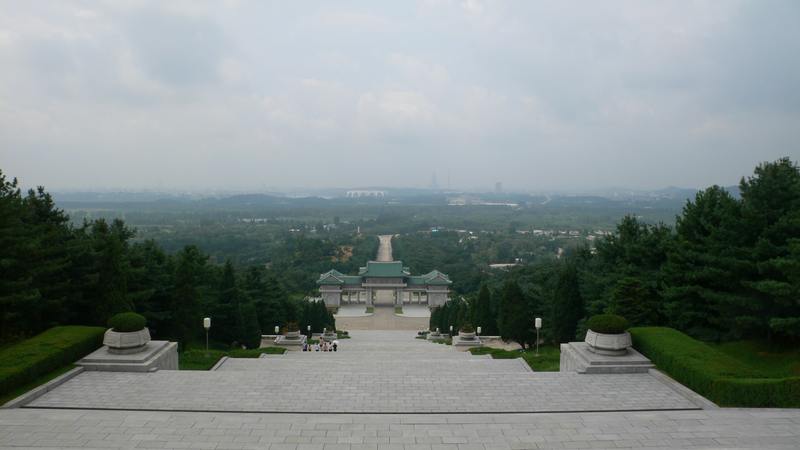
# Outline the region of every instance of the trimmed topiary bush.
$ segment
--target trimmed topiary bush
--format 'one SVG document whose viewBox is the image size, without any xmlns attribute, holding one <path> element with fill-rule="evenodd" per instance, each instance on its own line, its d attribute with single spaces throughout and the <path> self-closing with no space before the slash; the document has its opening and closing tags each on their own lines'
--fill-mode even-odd
<svg viewBox="0 0 800 450">
<path fill-rule="evenodd" d="M 465 333 L 474 333 L 475 331 L 471 324 L 465 324 L 460 328 L 460 332 Z"/>
<path fill-rule="evenodd" d="M 611 314 L 602 314 L 593 316 L 587 321 L 587 328 L 592 331 L 603 334 L 620 334 L 625 332 L 629 327 L 628 321 L 622 316 Z"/>
<path fill-rule="evenodd" d="M 108 326 L 114 330 L 114 331 L 122 333 L 139 331 L 145 328 L 146 324 L 146 320 L 144 316 L 131 312 L 117 314 L 111 317 L 108 322 Z"/>
<path fill-rule="evenodd" d="M 299 326 L 297 322 L 291 321 L 293 322 L 288 322 L 286 328 L 288 332 L 296 332 L 300 331 L 299 328 Z"/>
</svg>

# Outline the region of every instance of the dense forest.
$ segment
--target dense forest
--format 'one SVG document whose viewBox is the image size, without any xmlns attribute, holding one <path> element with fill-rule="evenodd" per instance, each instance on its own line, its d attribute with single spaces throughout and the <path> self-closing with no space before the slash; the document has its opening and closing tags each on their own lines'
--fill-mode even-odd
<svg viewBox="0 0 800 450">
<path fill-rule="evenodd" d="M 427 207 L 405 206 L 409 216 L 378 202 L 336 209 L 287 210 L 285 206 L 247 214 L 248 202 L 238 206 L 240 212 L 205 212 L 193 223 L 192 214 L 127 210 L 122 214 L 70 217 L 42 187 L 26 192 L 0 172 L 0 340 L 7 343 L 57 324 L 104 324 L 113 313 L 133 310 L 146 316 L 153 335 L 191 345 L 202 338 L 201 318 L 213 316 L 212 339 L 221 345 L 257 345 L 258 335 L 293 322 L 319 330 L 335 323 L 322 305 L 301 300 L 316 291 L 316 276 L 332 268 L 350 274 L 374 256 L 378 243 L 374 233 L 395 226 L 394 254 L 416 273 L 439 269 L 454 279 L 452 301 L 433 315 L 430 325 L 444 329 L 468 323 L 484 328 L 484 334 L 501 334 L 528 344 L 533 337 L 532 317 L 544 317 L 546 339 L 559 343 L 581 336 L 587 316 L 603 312 L 619 313 L 637 325 L 668 325 L 710 341 L 750 336 L 797 340 L 800 318 L 800 173 L 796 164 L 786 159 L 759 165 L 752 176 L 743 179 L 735 192 L 715 185 L 696 194 L 670 223 L 656 222 L 637 213 L 620 218 L 610 236 L 589 235 L 595 222 L 573 224 L 580 235 L 536 234 L 535 209 L 439 207 L 441 220 Z M 517 263 L 510 269 L 490 269 L 489 263 Z M 473 228 L 442 227 L 442 223 Z"/>
<path fill-rule="evenodd" d="M 632 216 L 624 217 L 611 235 L 598 241 L 595 247 L 578 248 L 559 259 L 531 264 L 489 276 L 477 293 L 454 299 L 431 319 L 431 326 L 446 329 L 451 325 L 457 328 L 468 322 L 526 345 L 533 341 L 532 317 L 543 317 L 545 337 L 556 343 L 583 337 L 586 317 L 604 312 L 622 315 L 635 325 L 668 325 L 705 340 L 726 340 L 747 337 L 786 340 L 800 339 L 800 172 L 796 164 L 786 158 L 759 165 L 752 176 L 741 179 L 739 199 L 718 186 L 708 187 L 686 203 L 674 226 L 646 223 Z"/>
<path fill-rule="evenodd" d="M 14 180 L 8 180 L 0 171 L 0 342 L 12 341 L 59 324 L 104 325 L 111 315 L 133 310 L 144 315 L 155 337 L 176 340 L 188 345 L 202 339 L 202 317 L 213 316 L 212 340 L 223 345 L 237 344 L 252 347 L 260 345 L 260 335 L 294 322 L 303 327 L 311 325 L 315 332 L 335 325 L 332 316 L 321 302 L 307 302 L 288 293 L 308 291 L 314 280 L 305 280 L 309 265 L 314 271 L 333 266 L 345 271 L 363 263 L 376 246 L 370 239 L 355 238 L 351 247 L 360 253 L 344 258 L 337 243 L 324 239 L 307 239 L 302 236 L 292 237 L 283 250 L 287 254 L 272 267 L 256 266 L 237 268 L 230 262 L 214 265 L 197 246 L 188 245 L 173 253 L 167 253 L 154 241 L 132 242 L 136 232 L 119 219 L 108 221 L 100 219 L 73 226 L 66 214 L 55 206 L 51 195 L 41 188 L 23 194 Z M 304 267 L 302 275 L 295 274 L 300 263 Z"/>
</svg>

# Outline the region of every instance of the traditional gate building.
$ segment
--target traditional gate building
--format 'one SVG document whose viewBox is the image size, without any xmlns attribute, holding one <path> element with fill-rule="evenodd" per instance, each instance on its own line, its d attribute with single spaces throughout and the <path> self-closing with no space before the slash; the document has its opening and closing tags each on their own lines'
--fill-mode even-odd
<svg viewBox="0 0 800 450">
<path fill-rule="evenodd" d="M 445 305 L 448 299 L 449 287 L 452 283 L 447 275 L 435 270 L 423 275 L 411 275 L 408 268 L 403 266 L 401 261 L 382 262 L 374 261 L 368 261 L 366 267 L 360 267 L 358 276 L 345 275 L 335 270 L 331 270 L 321 275 L 317 282 L 321 296 L 329 308 L 338 307 L 343 304 L 360 303 L 370 306 L 374 304 L 374 293 L 378 290 L 394 290 L 394 306 L 401 306 L 407 304 L 417 304 L 426 305 L 431 308 Z"/>
</svg>

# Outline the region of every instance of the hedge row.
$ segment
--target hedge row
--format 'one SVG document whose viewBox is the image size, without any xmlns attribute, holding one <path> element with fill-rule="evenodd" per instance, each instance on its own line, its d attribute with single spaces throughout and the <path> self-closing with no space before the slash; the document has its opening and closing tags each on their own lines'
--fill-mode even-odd
<svg viewBox="0 0 800 450">
<path fill-rule="evenodd" d="M 676 380 L 721 406 L 768 407 L 800 407 L 800 377 L 778 378 L 768 378 L 760 371 L 674 329 L 662 327 L 641 327 L 630 329 L 634 347 L 653 361 L 655 365 Z"/>
<path fill-rule="evenodd" d="M 34 337 L 8 347 L 0 351 L 0 395 L 3 395 L 20 386 L 61 367 L 74 362 L 101 346 L 105 329 L 101 327 L 71 326 L 61 326 L 52 328 Z"/>
</svg>

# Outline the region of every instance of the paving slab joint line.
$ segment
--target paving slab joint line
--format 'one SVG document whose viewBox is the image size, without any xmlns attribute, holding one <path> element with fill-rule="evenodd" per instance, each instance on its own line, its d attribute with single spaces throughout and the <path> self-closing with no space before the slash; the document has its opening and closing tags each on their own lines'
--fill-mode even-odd
<svg viewBox="0 0 800 450">
<path fill-rule="evenodd" d="M 219 369 L 228 359 L 228 356 L 222 356 L 218 361 L 209 371 L 215 371 Z"/>
<path fill-rule="evenodd" d="M 1 408 L 19 408 L 35 400 L 50 391 L 73 378 L 85 370 L 83 366 L 78 366 L 46 383 L 26 392 L 4 404 Z"/>
<path fill-rule="evenodd" d="M 653 408 L 631 409 L 597 409 L 575 410 L 503 411 L 416 411 L 412 410 L 408 411 L 316 411 L 300 410 L 296 411 L 266 410 L 220 410 L 198 409 L 157 409 L 141 408 L 137 409 L 125 408 L 73 406 L 30 406 L 26 405 L 20 407 L 27 409 L 56 410 L 120 411 L 167 412 L 186 412 L 232 414 L 272 414 L 317 415 L 321 414 L 330 415 L 415 415 L 423 416 L 440 415 L 473 415 L 480 414 L 503 415 L 534 414 L 572 414 L 595 413 L 625 413 L 679 411 L 696 411 L 704 409 L 699 407 L 685 408 Z"/>
<path fill-rule="evenodd" d="M 678 382 L 664 373 L 656 369 L 649 369 L 648 373 L 655 378 L 697 406 L 702 409 L 720 409 L 720 407 L 711 401 Z"/>
</svg>

